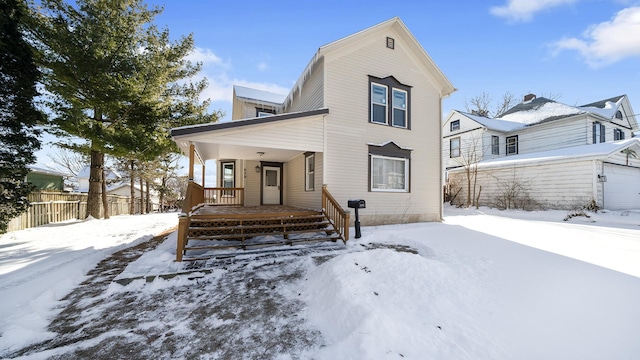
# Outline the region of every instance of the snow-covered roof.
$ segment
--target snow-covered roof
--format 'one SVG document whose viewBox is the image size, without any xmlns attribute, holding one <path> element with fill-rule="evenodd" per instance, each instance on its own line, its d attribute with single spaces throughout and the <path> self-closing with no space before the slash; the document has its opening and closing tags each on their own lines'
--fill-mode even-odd
<svg viewBox="0 0 640 360">
<path fill-rule="evenodd" d="M 566 105 L 552 100 L 541 97 L 528 102 L 522 103 L 512 108 L 500 116 L 500 119 L 515 122 L 521 123 L 525 125 L 531 125 L 543 122 L 550 121 L 585 113 L 587 112 L 586 110 L 571 106 Z"/>
<path fill-rule="evenodd" d="M 53 170 L 37 167 L 32 165 L 28 166 L 31 172 L 43 174 L 59 176 L 64 176 L 62 177 L 68 176 L 67 174 L 63 173 Z"/>
<path fill-rule="evenodd" d="M 606 118 L 610 119 L 614 117 L 620 106 L 624 98 L 624 95 L 621 96 L 593 103 L 580 106 L 579 108 L 590 112 L 598 114 Z"/>
<path fill-rule="evenodd" d="M 510 166 L 517 164 L 564 161 L 581 158 L 599 158 L 609 156 L 626 148 L 633 146 L 640 146 L 640 138 L 632 138 L 624 140 L 578 146 L 564 148 L 540 152 L 530 153 L 497 158 L 479 162 L 479 167 L 491 166 L 489 167 Z"/>
<path fill-rule="evenodd" d="M 491 130 L 507 132 L 519 129 L 525 126 L 523 123 L 505 120 L 499 119 L 494 119 L 458 111 L 459 113 L 480 124 Z"/>
<path fill-rule="evenodd" d="M 257 101 L 263 102 L 267 102 L 279 105 L 283 104 L 284 100 L 286 99 L 287 95 L 273 93 L 268 91 L 260 90 L 241 86 L 237 85 L 233 85 L 236 97 Z"/>
<path fill-rule="evenodd" d="M 106 179 L 110 180 L 121 179 L 122 177 L 118 172 L 110 168 L 106 168 L 105 171 Z M 86 166 L 77 174 L 77 178 L 89 178 L 90 176 L 90 167 Z"/>
</svg>

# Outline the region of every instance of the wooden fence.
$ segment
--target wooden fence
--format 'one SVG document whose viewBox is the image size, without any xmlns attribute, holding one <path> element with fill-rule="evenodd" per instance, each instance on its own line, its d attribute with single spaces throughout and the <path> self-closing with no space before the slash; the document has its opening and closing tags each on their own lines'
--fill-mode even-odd
<svg viewBox="0 0 640 360">
<path fill-rule="evenodd" d="M 77 193 L 45 192 L 34 192 L 29 195 L 30 206 L 26 212 L 11 220 L 8 225 L 8 231 L 14 231 L 54 223 L 78 219 L 83 219 L 86 213 L 87 194 Z M 130 198 L 125 196 L 115 195 L 107 195 L 107 201 L 109 205 L 110 216 L 125 214 L 129 214 L 130 206 Z M 139 198 L 134 200 L 134 213 L 140 213 L 140 203 Z M 102 202 L 101 204 L 101 217 L 102 215 Z"/>
</svg>

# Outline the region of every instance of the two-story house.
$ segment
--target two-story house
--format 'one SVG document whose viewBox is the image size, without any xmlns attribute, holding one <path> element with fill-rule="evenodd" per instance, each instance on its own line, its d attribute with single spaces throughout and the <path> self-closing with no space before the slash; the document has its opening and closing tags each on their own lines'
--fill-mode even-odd
<svg viewBox="0 0 640 360">
<path fill-rule="evenodd" d="M 477 199 L 480 204 L 502 207 L 546 208 L 571 208 L 590 205 L 612 209 L 640 208 L 640 139 L 632 137 L 638 130 L 638 124 L 628 98 L 624 95 L 580 106 L 571 106 L 552 100 L 530 94 L 520 103 L 494 119 L 453 110 L 443 122 L 443 161 L 448 192 L 450 197 L 456 196 L 456 203 L 475 203 L 470 199 Z"/>
<path fill-rule="evenodd" d="M 183 152 L 191 155 L 191 165 L 216 158 L 218 188 L 242 189 L 244 206 L 278 204 L 302 208 L 320 208 L 323 185 L 345 209 L 349 199 L 365 199 L 367 208 L 360 211 L 362 225 L 386 224 L 425 221 L 438 221 L 442 220 L 441 181 L 441 99 L 456 90 L 400 19 L 396 17 L 380 24 L 320 47 L 308 64 L 288 95 L 284 96 L 238 86 L 234 87 L 232 121 L 172 129 L 172 135 Z"/>
</svg>

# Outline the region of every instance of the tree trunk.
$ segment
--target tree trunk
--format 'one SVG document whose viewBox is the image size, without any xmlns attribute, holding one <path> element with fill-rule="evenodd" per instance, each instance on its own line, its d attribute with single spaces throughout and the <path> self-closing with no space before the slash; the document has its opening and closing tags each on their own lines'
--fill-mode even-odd
<svg viewBox="0 0 640 360">
<path fill-rule="evenodd" d="M 135 214 L 135 175 L 134 168 L 135 160 L 130 160 L 130 195 L 129 214 L 132 214 L 131 215 Z"/>
<path fill-rule="evenodd" d="M 101 184 L 102 196 L 103 214 L 104 219 L 109 219 L 110 217 L 109 206 L 107 198 L 106 179 L 104 165 L 102 168 L 102 180 Z M 104 153 L 101 153 L 103 165 L 104 163 Z"/>
<path fill-rule="evenodd" d="M 162 191 L 160 191 L 159 198 L 159 203 L 160 208 L 159 211 L 163 213 L 165 212 L 164 195 L 166 187 L 166 177 L 163 176 L 161 182 L 161 187 Z"/>
<path fill-rule="evenodd" d="M 149 213 L 151 212 L 150 193 L 150 185 L 148 179 L 146 182 L 146 212 Z"/>
<path fill-rule="evenodd" d="M 146 213 L 144 211 L 144 194 L 143 181 L 142 174 L 140 174 L 139 182 L 140 188 L 140 213 L 142 214 Z"/>
<path fill-rule="evenodd" d="M 100 217 L 100 198 L 102 177 L 103 159 L 102 153 L 96 150 L 91 150 L 90 155 L 90 167 L 89 186 L 87 200 L 87 205 L 85 217 L 86 219 L 90 216 L 99 219 Z"/>
</svg>

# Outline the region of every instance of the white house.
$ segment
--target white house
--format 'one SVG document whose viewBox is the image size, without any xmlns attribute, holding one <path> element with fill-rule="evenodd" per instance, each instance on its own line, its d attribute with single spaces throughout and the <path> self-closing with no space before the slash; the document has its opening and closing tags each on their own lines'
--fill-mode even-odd
<svg viewBox="0 0 640 360">
<path fill-rule="evenodd" d="M 638 131 L 638 124 L 626 94 L 616 97 L 580 106 L 571 106 L 548 99 L 528 95 L 522 103 L 493 119 L 453 110 L 443 122 L 443 161 L 448 190 L 451 197 L 456 196 L 455 202 L 463 203 L 472 197 L 479 198 L 479 203 L 501 207 L 514 205 L 509 203 L 515 196 L 521 207 L 572 208 L 591 204 L 602 208 L 617 209 L 640 208 L 640 150 L 637 138 L 632 139 L 634 133 Z"/>
<path fill-rule="evenodd" d="M 320 47 L 314 55 L 288 95 L 280 95 L 238 86 L 234 86 L 233 121 L 172 129 L 172 135 L 183 152 L 191 155 L 192 164 L 216 158 L 218 187 L 243 189 L 244 205 L 280 204 L 303 208 L 320 208 L 323 184 L 345 209 L 350 198 L 365 199 L 367 208 L 361 211 L 362 224 L 375 224 L 442 220 L 441 181 L 441 99 L 456 90 L 400 19 L 396 17 L 367 29 Z"/>
</svg>

